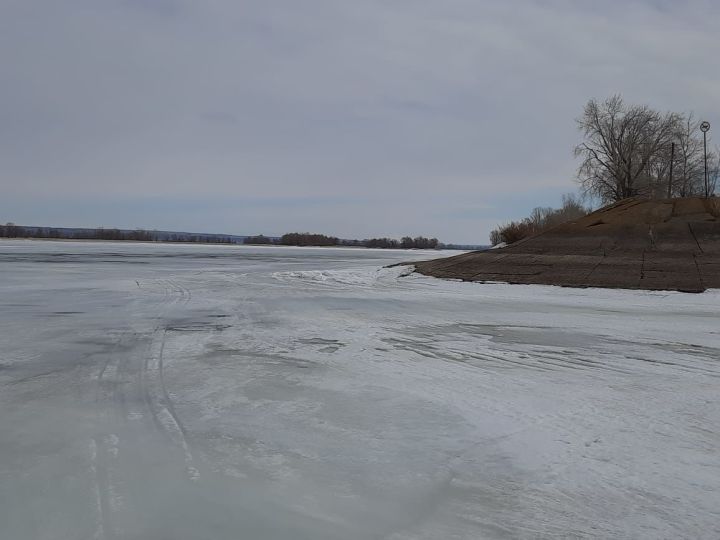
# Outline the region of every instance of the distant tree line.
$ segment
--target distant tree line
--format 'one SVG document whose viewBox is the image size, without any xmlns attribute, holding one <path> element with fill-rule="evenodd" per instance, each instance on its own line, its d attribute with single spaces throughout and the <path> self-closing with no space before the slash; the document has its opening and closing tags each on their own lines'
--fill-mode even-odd
<svg viewBox="0 0 720 540">
<path fill-rule="evenodd" d="M 232 237 L 219 235 L 206 235 L 183 233 L 163 233 L 141 229 L 131 230 L 123 230 L 114 228 L 74 229 L 43 227 L 29 227 L 16 225 L 12 223 L 0 224 L 0 237 L 9 238 L 63 239 L 84 240 L 131 241 L 153 241 L 176 242 L 205 243 L 221 243 L 226 244 L 237 243 Z"/>
<path fill-rule="evenodd" d="M 395 239 L 389 238 L 372 238 L 370 239 L 363 240 L 361 245 L 364 247 L 371 248 L 394 249 L 401 249 L 401 242 Z"/>
<path fill-rule="evenodd" d="M 112 229 L 98 228 L 93 231 L 89 231 L 87 235 L 89 239 L 108 240 L 113 240 L 152 241 L 152 236 L 150 232 L 141 229 L 129 231 L 122 231 L 118 229 Z M 80 236 L 76 235 L 77 239 Z"/>
<path fill-rule="evenodd" d="M 413 238 L 406 236 L 401 239 L 401 247 L 405 249 L 435 249 L 439 246 L 439 242 L 437 238 L 428 238 L 420 236 Z"/>
<path fill-rule="evenodd" d="M 584 206 L 579 198 L 571 194 L 563 196 L 562 208 L 557 209 L 546 207 L 535 207 L 530 216 L 518 221 L 513 221 L 499 226 L 490 232 L 490 240 L 492 245 L 497 245 L 501 243 L 509 244 L 569 221 L 585 216 L 591 209 Z"/>
<path fill-rule="evenodd" d="M 252 236 L 246 237 L 243 241 L 244 244 L 257 245 L 267 245 L 277 243 L 271 238 L 266 236 L 262 235 Z"/>
<path fill-rule="evenodd" d="M 414 238 L 410 237 L 404 237 L 400 240 L 388 238 L 375 238 L 364 240 L 362 242 L 362 246 L 370 248 L 412 249 L 435 249 L 439 247 L 439 241 L 435 238 L 430 239 L 423 237 L 418 237 Z"/>
<path fill-rule="evenodd" d="M 272 244 L 290 246 L 339 246 L 396 249 L 436 249 L 442 246 L 436 238 L 427 238 L 420 236 L 414 238 L 407 236 L 400 240 L 389 238 L 375 238 L 360 240 L 349 240 L 321 234 L 294 232 L 296 233 L 287 233 L 275 241 L 269 237 L 263 235 L 251 236 L 244 239 L 245 244 L 263 245 Z"/>
<path fill-rule="evenodd" d="M 9 222 L 4 225 L 0 225 L 0 237 L 11 238 L 23 238 L 28 237 L 28 233 L 24 227 L 18 226 L 11 222 Z"/>
<path fill-rule="evenodd" d="M 375 238 L 360 240 L 349 240 L 327 235 L 310 233 L 288 233 L 279 238 L 273 238 L 261 234 L 242 238 L 220 235 L 210 235 L 187 233 L 175 233 L 163 231 L 150 231 L 142 229 L 128 230 L 101 227 L 92 229 L 55 228 L 20 226 L 13 223 L 0 225 L 0 237 L 9 238 L 23 238 L 122 241 L 169 242 L 225 244 L 235 244 L 241 242 L 248 245 L 322 246 L 337 246 L 408 249 L 463 249 L 459 246 L 446 246 L 438 242 L 437 238 L 427 238 L 420 236 L 414 238 L 407 236 L 399 240 L 388 238 Z"/>
<path fill-rule="evenodd" d="M 162 238 L 157 238 L 156 241 L 170 242 L 191 243 L 220 244 L 235 244 L 239 243 L 238 241 L 229 236 L 192 234 L 175 233 L 165 234 Z"/>
<path fill-rule="evenodd" d="M 280 245 L 291 246 L 335 246 L 339 245 L 339 239 L 336 237 L 327 236 L 322 234 L 302 233 L 286 233 L 280 238 L 279 243 Z"/>
</svg>

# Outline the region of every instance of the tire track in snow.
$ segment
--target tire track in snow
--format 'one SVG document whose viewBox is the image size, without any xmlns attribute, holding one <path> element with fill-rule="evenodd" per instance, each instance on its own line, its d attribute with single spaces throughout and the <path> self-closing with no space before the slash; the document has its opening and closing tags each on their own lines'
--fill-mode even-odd
<svg viewBox="0 0 720 540">
<path fill-rule="evenodd" d="M 95 529 L 93 533 L 93 540 L 106 540 L 107 518 L 107 505 L 103 494 L 102 483 L 102 475 L 98 466 L 98 451 L 97 442 L 94 437 L 89 443 L 90 461 L 90 469 L 93 479 L 93 490 L 95 509 Z"/>
<path fill-rule="evenodd" d="M 140 377 L 144 398 L 157 428 L 168 436 L 171 441 L 183 451 L 186 473 L 192 481 L 198 480 L 200 476 L 194 457 L 187 442 L 185 429 L 176 413 L 165 384 L 163 372 L 164 366 L 164 358 L 167 330 L 163 329 L 156 333 L 157 338 L 153 340 L 150 353 L 143 364 L 143 369 Z"/>
<path fill-rule="evenodd" d="M 186 473 L 191 480 L 198 480 L 200 475 L 193 455 L 187 442 L 185 429 L 176 413 L 164 380 L 164 356 L 168 327 L 159 324 L 152 332 L 149 351 L 134 367 L 133 372 L 135 399 L 125 400 L 123 393 L 119 396 L 122 401 L 119 406 L 124 409 L 126 420 L 141 420 L 149 417 L 151 424 L 177 447 L 181 449 L 184 457 Z M 159 307 L 158 317 L 164 319 L 170 309 L 186 306 L 192 299 L 191 291 L 176 280 L 166 278 L 155 282 L 161 285 L 165 294 Z"/>
<path fill-rule="evenodd" d="M 143 332 L 140 327 L 123 334 L 113 343 L 96 375 L 95 400 L 98 406 L 99 426 L 107 426 L 107 432 L 102 430 L 89 441 L 90 467 L 95 502 L 96 526 L 92 537 L 97 540 L 113 540 L 122 536 L 124 531 L 118 525 L 128 509 L 123 492 L 128 487 L 125 483 L 133 479 L 121 477 L 118 459 L 122 445 L 130 445 L 130 454 L 141 449 L 147 428 L 158 430 L 183 451 L 186 473 L 191 480 L 198 480 L 199 473 L 185 437 L 184 429 L 175 412 L 163 379 L 163 356 L 167 329 L 159 325 L 152 332 L 148 354 L 138 355 L 130 351 L 136 350 Z M 154 281 L 161 286 L 162 297 L 155 296 L 158 288 L 137 286 L 140 291 L 154 293 L 159 318 L 176 306 L 185 306 L 190 302 L 192 295 L 189 289 L 172 280 L 165 279 Z M 129 440 L 121 441 L 119 432 L 128 436 Z"/>
<path fill-rule="evenodd" d="M 100 433 L 92 438 L 90 442 L 91 465 L 96 503 L 97 527 L 93 538 L 100 540 L 111 540 L 116 537 L 119 532 L 114 524 L 114 516 L 123 508 L 123 498 L 117 487 L 118 483 L 116 466 L 118 457 L 120 439 L 115 433 Z M 116 341 L 96 377 L 96 402 L 101 409 L 104 404 L 114 403 L 118 392 L 118 386 L 122 384 L 119 366 L 120 362 L 119 351 L 126 342 L 127 338 L 125 334 Z M 114 409 L 110 411 L 106 410 L 99 413 L 104 424 L 112 419 Z"/>
<path fill-rule="evenodd" d="M 114 478 L 115 472 L 114 463 L 117 459 L 119 438 L 115 435 L 111 434 L 107 436 L 95 436 L 90 442 L 91 471 L 94 479 L 94 494 L 96 510 L 96 527 L 93 538 L 97 540 L 112 540 L 122 533 L 115 525 L 115 518 L 122 507 L 122 498 L 116 490 Z"/>
</svg>

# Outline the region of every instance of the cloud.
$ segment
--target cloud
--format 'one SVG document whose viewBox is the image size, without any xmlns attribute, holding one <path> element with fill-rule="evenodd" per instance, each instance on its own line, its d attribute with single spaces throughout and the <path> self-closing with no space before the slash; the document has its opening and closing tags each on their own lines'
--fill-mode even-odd
<svg viewBox="0 0 720 540">
<path fill-rule="evenodd" d="M 168 201 L 161 214 L 127 212 L 146 226 L 187 229 L 188 216 L 178 201 L 196 200 L 191 223 L 206 231 L 253 232 L 314 227 L 320 232 L 361 237 L 404 231 L 436 235 L 447 241 L 484 242 L 492 219 L 520 218 L 532 193 L 538 205 L 557 204 L 561 190 L 572 190 L 575 165 L 571 150 L 578 137 L 574 122 L 587 99 L 622 92 L 629 101 L 645 102 L 662 109 L 692 110 L 720 127 L 717 103 L 720 76 L 711 66 L 720 53 L 720 39 L 711 23 L 720 15 L 716 2 L 620 1 L 444 0 L 291 1 L 69 0 L 65 2 L 8 0 L 0 6 L 0 181 L 4 195 L 0 213 L 17 222 L 47 224 L 43 206 L 51 201 L 83 200 L 88 221 L 109 201 Z M 220 220 L 213 200 L 252 201 L 275 199 L 298 201 L 291 213 L 265 206 L 258 212 L 229 212 Z M 77 205 L 66 203 L 53 211 L 58 224 L 77 224 Z"/>
</svg>

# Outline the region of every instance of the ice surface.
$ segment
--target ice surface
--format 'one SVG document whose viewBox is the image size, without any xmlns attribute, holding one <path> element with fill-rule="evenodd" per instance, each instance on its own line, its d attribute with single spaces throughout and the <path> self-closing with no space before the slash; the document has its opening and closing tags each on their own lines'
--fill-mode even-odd
<svg viewBox="0 0 720 540">
<path fill-rule="evenodd" d="M 0 536 L 3 540 L 78 539 L 271 539 L 720 538 L 720 292 L 698 295 L 448 282 L 409 274 L 407 267 L 382 268 L 389 263 L 430 257 L 427 252 L 371 250 L 23 241 L 0 241 Z"/>
</svg>

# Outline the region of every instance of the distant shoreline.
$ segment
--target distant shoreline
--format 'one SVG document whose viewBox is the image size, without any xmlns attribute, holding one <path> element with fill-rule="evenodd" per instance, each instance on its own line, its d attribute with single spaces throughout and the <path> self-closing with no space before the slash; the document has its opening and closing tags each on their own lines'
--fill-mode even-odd
<svg viewBox="0 0 720 540">
<path fill-rule="evenodd" d="M 216 243 L 171 241 L 153 240 L 149 241 L 139 240 L 117 240 L 95 239 L 48 238 L 8 238 L 0 237 L 0 242 L 5 241 L 59 242 L 96 243 L 131 244 L 142 244 L 151 245 L 155 244 L 170 245 L 203 246 L 214 246 L 228 248 L 241 248 L 245 247 L 262 248 L 335 249 L 340 249 L 382 251 L 426 251 L 430 252 L 445 251 L 473 251 L 453 248 L 440 248 L 430 249 L 408 248 L 385 248 L 358 246 L 337 245 L 327 246 L 303 246 L 272 244 Z"/>
<path fill-rule="evenodd" d="M 415 237 L 406 236 L 399 240 L 390 237 L 358 239 L 348 239 L 322 234 L 303 232 L 286 233 L 282 236 L 246 235 L 139 229 L 52 227 L 18 225 L 10 222 L 0 226 L 0 238 L 44 240 L 161 243 L 224 245 L 250 245 L 261 246 L 266 245 L 312 247 L 358 247 L 384 249 L 394 249 L 451 250 L 462 251 L 484 249 L 489 246 L 444 243 L 439 242 L 437 238 Z"/>
</svg>

